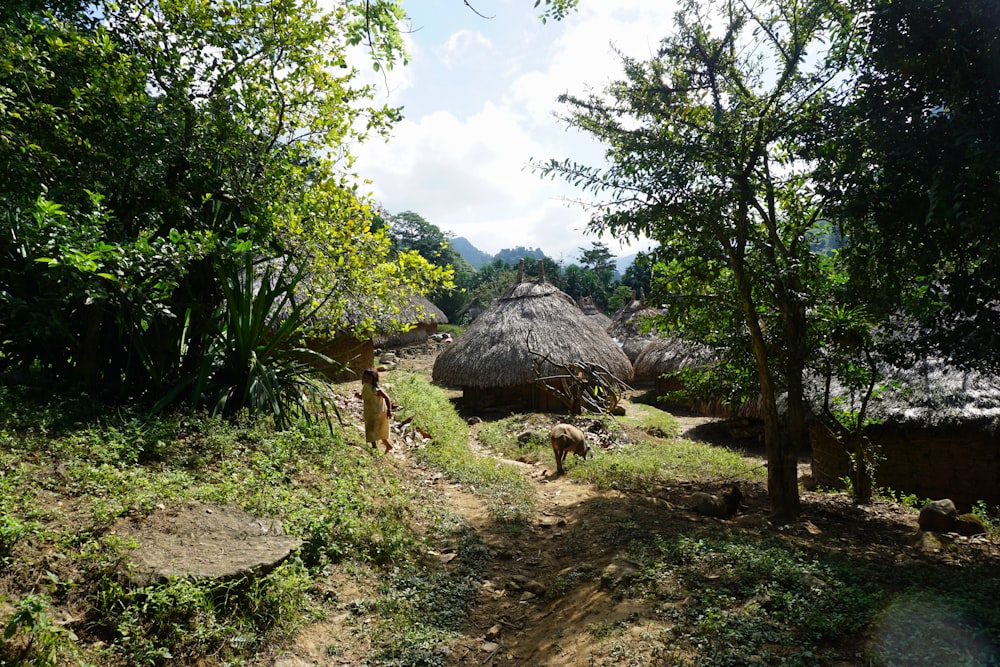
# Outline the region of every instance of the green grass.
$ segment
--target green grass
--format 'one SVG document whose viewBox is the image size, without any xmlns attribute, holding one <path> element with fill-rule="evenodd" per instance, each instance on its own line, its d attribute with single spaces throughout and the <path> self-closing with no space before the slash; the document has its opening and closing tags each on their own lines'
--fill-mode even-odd
<svg viewBox="0 0 1000 667">
<path fill-rule="evenodd" d="M 413 423 L 431 435 L 431 441 L 417 452 L 418 457 L 432 467 L 443 472 L 456 481 L 474 488 L 485 497 L 489 513 L 498 521 L 513 523 L 524 522 L 534 514 L 536 502 L 533 486 L 515 466 L 492 458 L 473 455 L 469 449 L 469 427 L 454 410 L 445 391 L 428 383 L 417 374 L 403 373 L 393 378 L 392 389 L 393 397 L 400 407 L 397 419 L 415 418 Z"/>
<path fill-rule="evenodd" d="M 125 410 L 109 415 L 86 401 L 39 402 L 0 388 L 0 633 L 0 665 L 105 667 L 185 665 L 213 655 L 220 665 L 261 664 L 311 620 L 345 618 L 343 632 L 329 639 L 328 654 L 374 665 L 448 665 L 447 646 L 459 635 L 479 591 L 491 552 L 464 520 L 408 484 L 400 467 L 367 449 L 357 428 L 334 429 L 306 424 L 276 432 L 253 421 L 184 416 L 148 417 Z M 614 593 L 651 602 L 654 618 L 644 618 L 640 642 L 634 618 L 589 624 L 576 630 L 598 640 L 613 664 L 822 665 L 838 661 L 873 667 L 932 664 L 989 667 L 1000 665 L 1000 585 L 993 560 L 946 562 L 897 546 L 902 561 L 789 531 L 702 521 L 664 532 L 662 519 L 638 508 L 590 542 L 569 541 L 561 548 L 583 563 L 595 553 L 624 553 L 637 569 L 631 585 Z M 264 576 L 219 582 L 175 579 L 152 585 L 131 584 L 122 573 L 136 542 L 108 532 L 113 521 L 189 500 L 236 504 L 253 513 L 277 517 L 305 543 L 296 556 Z M 535 513 L 532 484 L 501 457 L 551 461 L 546 417 L 518 415 L 479 426 L 479 438 L 501 458 L 474 456 L 468 448 L 469 430 L 443 392 L 410 373 L 389 376 L 401 419 L 409 417 L 433 438 L 415 453 L 428 465 L 484 495 L 494 517 L 514 530 Z M 593 459 L 568 462 L 569 479 L 641 495 L 662 484 L 701 479 L 763 482 L 765 471 L 725 448 L 650 434 L 670 426 L 663 414 L 635 411 L 625 419 L 596 418 L 609 448 L 596 447 Z M 582 568 L 559 576 L 547 593 L 554 600 L 599 575 Z M 431 550 L 453 550 L 459 555 L 445 569 L 426 555 Z"/>
<path fill-rule="evenodd" d="M 213 655 L 223 664 L 242 664 L 260 651 L 287 641 L 308 619 L 333 615 L 346 603 L 325 592 L 321 582 L 339 572 L 368 585 L 366 594 L 377 616 L 362 629 L 373 652 L 391 655 L 425 645 L 432 654 L 474 598 L 476 575 L 471 567 L 443 570 L 423 564 L 428 534 L 441 541 L 466 530 L 452 518 L 435 512 L 433 503 L 419 502 L 392 465 L 368 453 L 356 428 L 329 431 L 324 425 L 302 423 L 279 432 L 248 419 L 231 422 L 205 416 L 170 415 L 153 418 L 123 410 L 105 414 L 86 402 L 44 403 L 0 389 L 0 464 L 0 633 L 0 665 L 117 667 L 128 665 L 193 664 L 200 656 Z M 135 585 L 126 578 L 126 564 L 137 542 L 123 539 L 107 530 L 117 518 L 144 514 L 190 500 L 236 504 L 255 515 L 279 517 L 287 531 L 305 541 L 296 556 L 266 575 L 227 581 L 176 579 L 152 585 Z M 471 536 L 455 543 L 463 550 L 463 563 L 482 563 Z M 69 626 L 55 620 L 69 608 L 77 620 Z M 464 473 L 470 479 L 487 479 L 490 473 Z"/>
<path fill-rule="evenodd" d="M 599 435 L 591 437 L 601 441 L 600 445 L 592 444 L 592 451 L 587 460 L 567 457 L 566 470 L 571 479 L 606 489 L 615 489 L 626 492 L 647 493 L 656 487 L 681 481 L 709 480 L 766 482 L 766 470 L 759 464 L 729 449 L 678 438 L 653 436 L 649 432 L 677 434 L 680 430 L 673 416 L 653 408 L 646 410 L 633 410 L 627 418 L 591 417 L 576 419 L 586 428 L 586 421 L 599 422 Z M 548 437 L 548 426 L 529 415 L 515 415 L 480 425 L 478 436 L 482 443 L 502 456 L 530 463 L 540 462 L 555 463 Z M 627 433 L 622 425 L 630 427 Z"/>
</svg>

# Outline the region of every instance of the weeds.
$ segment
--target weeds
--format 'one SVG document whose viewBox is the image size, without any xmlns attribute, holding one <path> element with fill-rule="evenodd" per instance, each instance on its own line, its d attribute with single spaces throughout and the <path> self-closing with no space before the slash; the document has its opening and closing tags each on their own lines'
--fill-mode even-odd
<svg viewBox="0 0 1000 667">
<path fill-rule="evenodd" d="M 402 374 L 394 380 L 392 390 L 395 398 L 405 415 L 414 417 L 414 423 L 431 435 L 431 441 L 418 452 L 418 456 L 429 465 L 444 472 L 454 479 L 476 489 L 478 493 L 485 496 L 490 514 L 499 521 L 515 523 L 525 521 L 534 514 L 536 502 L 532 485 L 514 466 L 491 458 L 474 456 L 468 448 L 469 428 L 455 412 L 444 391 L 429 384 L 415 374 Z"/>
</svg>

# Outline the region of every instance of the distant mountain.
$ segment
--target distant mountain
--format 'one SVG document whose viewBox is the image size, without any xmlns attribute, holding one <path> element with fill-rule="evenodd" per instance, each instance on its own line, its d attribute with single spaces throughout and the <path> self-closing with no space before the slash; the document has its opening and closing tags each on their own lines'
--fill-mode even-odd
<svg viewBox="0 0 1000 667">
<path fill-rule="evenodd" d="M 634 262 L 637 255 L 638 254 L 634 253 L 629 255 L 616 258 L 616 271 L 618 275 L 623 275 L 630 265 L 631 266 Z"/>
<path fill-rule="evenodd" d="M 491 255 L 474 247 L 470 241 L 463 237 L 449 238 L 450 246 L 477 270 L 499 258 L 512 265 L 516 265 L 520 259 L 527 257 L 541 259 L 547 255 L 539 248 L 530 249 L 521 246 L 511 249 L 503 249 L 495 255 Z M 620 277 L 629 266 L 635 261 L 636 253 L 616 259 L 616 277 Z"/>
<path fill-rule="evenodd" d="M 489 263 L 493 260 L 493 256 L 474 247 L 465 237 L 449 238 L 449 246 L 459 254 L 472 266 L 477 270 Z"/>
<path fill-rule="evenodd" d="M 538 248 L 530 249 L 521 246 L 511 249 L 504 248 L 494 257 L 501 259 L 508 264 L 513 265 L 517 265 L 521 259 L 528 258 L 541 259 L 545 256 L 542 250 Z"/>
</svg>

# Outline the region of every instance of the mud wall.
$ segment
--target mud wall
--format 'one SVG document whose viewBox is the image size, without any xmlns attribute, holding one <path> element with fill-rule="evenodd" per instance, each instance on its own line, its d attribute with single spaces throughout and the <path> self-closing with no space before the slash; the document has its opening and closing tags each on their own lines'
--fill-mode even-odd
<svg viewBox="0 0 1000 667">
<path fill-rule="evenodd" d="M 876 486 L 931 499 L 950 498 L 965 510 L 980 499 L 992 505 L 1000 504 L 1000 438 L 984 431 L 969 429 L 924 429 L 885 425 L 869 427 L 868 437 L 879 447 L 882 457 L 875 474 Z M 814 424 L 811 429 L 812 463 L 813 476 L 819 484 L 831 488 L 843 488 L 842 478 L 847 476 L 849 460 L 847 454 L 825 426 Z"/>
</svg>

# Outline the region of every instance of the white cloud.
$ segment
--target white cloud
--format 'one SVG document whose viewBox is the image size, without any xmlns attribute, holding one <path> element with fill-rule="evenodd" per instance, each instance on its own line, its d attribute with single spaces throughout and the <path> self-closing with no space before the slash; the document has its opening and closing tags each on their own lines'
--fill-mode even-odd
<svg viewBox="0 0 1000 667">
<path fill-rule="evenodd" d="M 452 68 L 455 64 L 464 60 L 470 53 L 474 53 L 477 57 L 481 57 L 481 52 L 487 52 L 493 49 L 491 41 L 480 32 L 466 29 L 451 34 L 445 43 L 433 51 L 447 68 Z"/>
<path fill-rule="evenodd" d="M 471 13 L 457 18 L 476 27 L 411 33 L 411 80 L 398 85 L 390 102 L 404 104 L 407 119 L 397 126 L 389 145 L 367 145 L 358 151 L 360 172 L 373 180 L 376 197 L 393 213 L 411 209 L 447 232 L 466 237 L 479 248 L 490 253 L 515 246 L 538 247 L 558 260 L 571 261 L 598 237 L 583 235 L 589 218 L 587 212 L 562 200 L 584 197 L 563 182 L 544 179 L 526 168 L 530 159 L 569 158 L 596 165 L 604 152 L 591 136 L 568 128 L 554 117 L 559 93 L 585 94 L 589 88 L 599 91 L 621 74 L 621 59 L 613 52 L 612 43 L 633 57 L 649 58 L 672 25 L 673 4 L 634 0 L 582 3 L 580 11 L 563 22 L 541 25 L 529 5 L 504 3 L 495 20 L 482 20 Z M 455 22 L 455 15 L 429 18 L 423 21 Z M 600 240 L 617 252 L 619 245 L 608 237 Z"/>
</svg>

